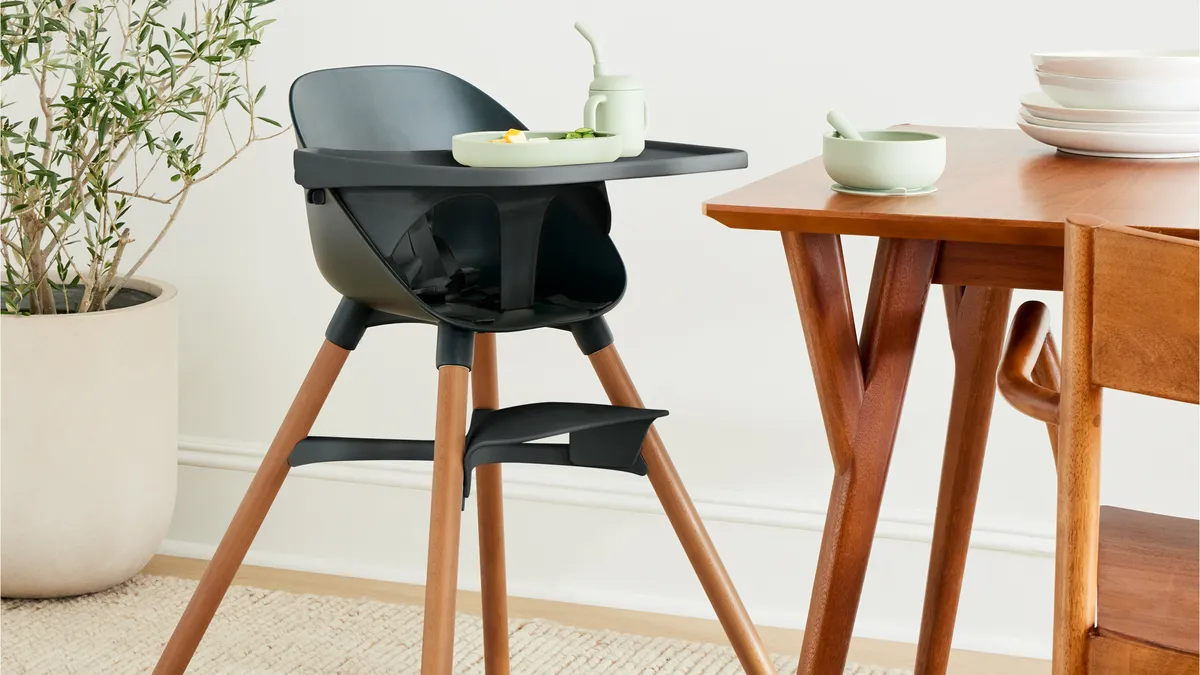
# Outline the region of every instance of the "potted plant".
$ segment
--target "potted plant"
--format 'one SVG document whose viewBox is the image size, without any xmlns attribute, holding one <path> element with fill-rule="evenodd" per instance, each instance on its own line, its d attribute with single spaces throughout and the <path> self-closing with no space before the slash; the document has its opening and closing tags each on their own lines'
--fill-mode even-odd
<svg viewBox="0 0 1200 675">
<path fill-rule="evenodd" d="M 166 533 L 175 501 L 178 391 L 177 293 L 170 285 L 136 274 L 171 228 L 192 192 L 265 136 L 259 131 L 280 124 L 255 112 L 266 88 L 251 85 L 249 60 L 270 21 L 258 12 L 273 0 L 217 0 L 194 2 L 163 0 L 5 0 L 0 2 L 3 114 L 0 120 L 0 245 L 4 269 L 0 329 L 0 595 L 46 598 L 97 591 L 130 579 L 154 554 Z M 149 242 L 135 243 L 134 230 L 149 232 Z"/>
</svg>

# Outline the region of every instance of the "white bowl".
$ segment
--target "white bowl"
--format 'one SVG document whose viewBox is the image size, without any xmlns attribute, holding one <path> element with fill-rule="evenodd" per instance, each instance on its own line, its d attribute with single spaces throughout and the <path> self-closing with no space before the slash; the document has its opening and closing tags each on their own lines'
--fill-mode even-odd
<svg viewBox="0 0 1200 675">
<path fill-rule="evenodd" d="M 1021 130 L 1034 139 L 1069 153 L 1110 157 L 1137 158 L 1158 158 L 1191 157 L 1200 155 L 1200 134 L 1148 134 L 1060 129 L 1030 124 L 1018 117 L 1017 123 Z"/>
<path fill-rule="evenodd" d="M 1041 54 L 1033 54 L 1033 67 L 1040 71 L 1076 77 L 1093 77 L 1105 79 L 1185 79 L 1200 80 L 1200 49 L 1153 49 L 1149 50 L 1127 49 L 1114 52 L 1045 52 Z"/>
<path fill-rule="evenodd" d="M 1177 111 L 1142 111 L 1069 108 L 1056 103 L 1041 91 L 1027 93 L 1020 97 L 1020 102 L 1028 111 L 1041 118 L 1076 122 L 1099 123 L 1149 123 L 1172 124 L 1200 124 L 1200 111 L 1183 112 Z"/>
<path fill-rule="evenodd" d="M 889 190 L 900 188 L 915 190 L 933 185 L 943 173 L 946 160 L 946 142 L 944 137 L 926 132 L 899 130 L 861 131 L 862 140 L 853 140 L 836 136 L 833 131 L 824 135 L 823 142 L 823 163 L 828 175 L 839 184 L 847 187 L 871 190 Z"/>
<path fill-rule="evenodd" d="M 1035 68 L 1043 72 L 1070 76 L 1109 79 L 1160 80 L 1185 79 L 1200 83 L 1200 49 L 1185 50 L 1147 50 L 1055 52 L 1032 54 L 1032 60 Z"/>
<path fill-rule="evenodd" d="M 1061 105 L 1072 108 L 1160 111 L 1200 111 L 1200 83 L 1189 80 L 1122 80 L 1076 77 L 1036 71 L 1042 89 L 1048 96 Z"/>
<path fill-rule="evenodd" d="M 1044 118 L 1025 108 L 1020 108 L 1019 115 L 1028 123 L 1046 127 L 1091 131 L 1107 131 L 1133 133 L 1200 134 L 1200 121 L 1185 123 L 1157 123 L 1085 122 L 1057 120 L 1052 118 Z"/>
</svg>

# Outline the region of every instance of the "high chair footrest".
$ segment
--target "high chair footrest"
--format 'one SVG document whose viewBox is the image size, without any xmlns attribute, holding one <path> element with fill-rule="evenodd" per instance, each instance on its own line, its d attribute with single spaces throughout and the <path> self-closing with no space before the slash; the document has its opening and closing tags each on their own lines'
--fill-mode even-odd
<svg viewBox="0 0 1200 675">
<path fill-rule="evenodd" d="M 646 475 L 647 468 L 640 451 L 644 437 L 653 421 L 669 413 L 661 410 L 578 403 L 537 403 L 495 410 L 475 410 L 467 437 L 464 459 L 464 500 L 470 491 L 470 476 L 475 467 L 486 464 L 508 462 L 546 464 L 606 469 Z M 569 435 L 568 444 L 546 444 L 529 442 L 565 434 Z"/>
<path fill-rule="evenodd" d="M 288 464 L 293 467 L 316 463 L 339 461 L 432 461 L 434 457 L 434 441 L 310 436 L 298 442 L 289 455 Z"/>
</svg>

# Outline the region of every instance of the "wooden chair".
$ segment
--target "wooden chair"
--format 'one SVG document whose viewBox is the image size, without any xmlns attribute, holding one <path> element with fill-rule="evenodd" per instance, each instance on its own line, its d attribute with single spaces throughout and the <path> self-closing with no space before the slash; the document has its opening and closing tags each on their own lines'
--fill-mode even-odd
<svg viewBox="0 0 1200 675">
<path fill-rule="evenodd" d="M 1109 224 L 1090 216 L 1070 217 L 1065 235 L 1064 324 L 1061 388 L 1046 306 L 1036 302 L 1022 304 L 1015 317 L 999 374 L 999 391 L 1019 410 L 1050 425 L 1058 473 L 1057 533 L 1053 657 L 1053 675 L 1169 675 L 1198 673 L 1200 522 L 1098 505 L 1102 389 L 1107 388 L 1200 404 L 1200 245 L 1196 240 Z M 1037 364 L 1044 349 L 1053 357 Z"/>
</svg>

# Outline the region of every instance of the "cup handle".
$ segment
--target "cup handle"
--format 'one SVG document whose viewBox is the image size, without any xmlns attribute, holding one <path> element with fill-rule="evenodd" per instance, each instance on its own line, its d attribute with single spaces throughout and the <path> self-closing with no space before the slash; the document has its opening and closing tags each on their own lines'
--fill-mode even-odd
<svg viewBox="0 0 1200 675">
<path fill-rule="evenodd" d="M 596 130 L 596 116 L 599 105 L 607 100 L 607 96 L 600 94 L 590 96 L 585 104 L 584 115 L 584 127 Z"/>
</svg>

